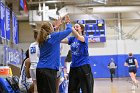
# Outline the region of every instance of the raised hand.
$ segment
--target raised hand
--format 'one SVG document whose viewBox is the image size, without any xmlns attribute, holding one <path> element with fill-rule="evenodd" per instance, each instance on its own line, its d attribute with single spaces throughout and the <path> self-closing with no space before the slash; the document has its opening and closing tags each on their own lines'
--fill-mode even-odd
<svg viewBox="0 0 140 93">
<path fill-rule="evenodd" d="M 65 21 L 66 23 L 70 23 L 70 19 L 69 15 L 66 15 L 65 17 Z"/>
<path fill-rule="evenodd" d="M 58 20 L 56 20 L 53 24 L 55 29 L 58 30 L 59 28 L 62 24 L 62 18 L 60 17 L 59 16 Z"/>
</svg>

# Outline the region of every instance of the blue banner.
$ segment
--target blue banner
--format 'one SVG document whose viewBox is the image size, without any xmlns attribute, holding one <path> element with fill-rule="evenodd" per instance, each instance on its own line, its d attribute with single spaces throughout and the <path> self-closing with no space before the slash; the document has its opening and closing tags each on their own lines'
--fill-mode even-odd
<svg viewBox="0 0 140 93">
<path fill-rule="evenodd" d="M 12 13 L 12 17 L 13 25 L 13 42 L 14 44 L 18 44 L 18 24 L 17 19 L 14 13 Z"/>
<path fill-rule="evenodd" d="M 24 8 L 24 0 L 20 0 L 20 5 L 23 10 Z"/>
<path fill-rule="evenodd" d="M 6 39 L 9 40 L 10 40 L 10 31 L 11 33 L 10 24 L 10 10 L 7 6 L 6 9 Z"/>
<path fill-rule="evenodd" d="M 9 64 L 20 65 L 21 63 L 21 61 L 22 59 L 21 60 L 22 56 L 21 52 L 18 51 L 18 50 L 5 46 L 4 45 L 5 56 L 5 60 L 6 64 L 7 64 L 11 63 Z"/>
<path fill-rule="evenodd" d="M 5 30 L 5 8 L 4 4 L 0 2 L 0 11 L 1 9 L 0 14 L 1 14 L 0 17 L 0 21 L 1 21 L 0 25 L 1 27 L 0 26 L 1 30 L 1 37 L 4 38 L 5 38 L 5 33 L 6 35 Z"/>
</svg>

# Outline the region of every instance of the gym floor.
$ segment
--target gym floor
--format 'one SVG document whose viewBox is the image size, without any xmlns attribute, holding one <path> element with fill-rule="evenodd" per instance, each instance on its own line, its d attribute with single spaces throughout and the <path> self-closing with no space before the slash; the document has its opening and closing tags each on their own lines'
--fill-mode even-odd
<svg viewBox="0 0 140 93">
<path fill-rule="evenodd" d="M 113 79 L 115 80 L 111 83 L 110 79 L 95 79 L 94 82 L 95 80 L 94 85 L 94 93 L 140 93 L 140 82 L 138 87 L 134 87 L 131 82 L 131 79 L 129 78 L 121 78 L 119 79 Z M 136 78 L 140 81 L 140 77 Z"/>
</svg>

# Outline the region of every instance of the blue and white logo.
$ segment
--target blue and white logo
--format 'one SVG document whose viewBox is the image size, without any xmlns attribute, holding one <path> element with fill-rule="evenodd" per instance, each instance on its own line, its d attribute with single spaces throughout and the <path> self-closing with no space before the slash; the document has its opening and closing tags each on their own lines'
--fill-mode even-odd
<svg viewBox="0 0 140 93">
<path fill-rule="evenodd" d="M 30 52 L 31 54 L 36 53 L 36 48 L 35 47 L 31 47 L 30 50 Z"/>
<path fill-rule="evenodd" d="M 73 42 L 71 46 L 72 54 L 75 55 L 79 55 L 79 45 L 81 45 L 77 42 Z"/>
</svg>

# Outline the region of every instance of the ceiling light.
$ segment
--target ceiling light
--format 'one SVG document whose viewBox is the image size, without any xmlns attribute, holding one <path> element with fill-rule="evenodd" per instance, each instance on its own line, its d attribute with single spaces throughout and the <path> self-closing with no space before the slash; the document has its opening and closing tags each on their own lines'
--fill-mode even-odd
<svg viewBox="0 0 140 93">
<path fill-rule="evenodd" d="M 92 0 L 95 2 L 106 4 L 107 0 Z"/>
</svg>

